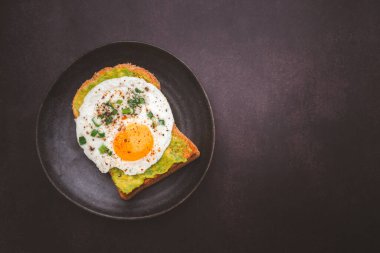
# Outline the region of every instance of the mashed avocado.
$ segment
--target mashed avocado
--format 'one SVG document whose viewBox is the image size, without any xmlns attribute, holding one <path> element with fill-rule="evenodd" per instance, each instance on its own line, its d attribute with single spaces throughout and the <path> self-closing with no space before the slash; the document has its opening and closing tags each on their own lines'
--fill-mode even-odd
<svg viewBox="0 0 380 253">
<path fill-rule="evenodd" d="M 157 175 L 166 173 L 172 166 L 173 164 L 177 163 L 186 162 L 187 159 L 184 156 L 185 153 L 190 152 L 189 147 L 185 141 L 176 135 L 172 135 L 172 139 L 170 144 L 164 153 L 162 157 L 157 163 L 153 165 L 142 174 L 134 175 L 132 176 L 124 174 L 124 172 L 116 168 L 111 169 L 110 172 L 112 179 L 117 187 L 124 193 L 127 194 L 131 192 L 136 188 L 143 184 L 145 179 L 153 178 Z"/>
<path fill-rule="evenodd" d="M 91 82 L 89 85 L 84 88 L 81 88 L 78 92 L 77 96 L 73 102 L 73 106 L 77 111 L 83 103 L 85 97 L 88 93 L 91 90 L 97 85 L 102 82 L 109 79 L 123 77 L 123 76 L 136 77 L 141 78 L 148 82 L 152 81 L 146 76 L 142 74 L 138 74 L 131 71 L 125 68 L 111 68 Z"/>
<path fill-rule="evenodd" d="M 119 190 L 126 194 L 130 193 L 136 188 L 143 184 L 145 179 L 153 178 L 157 175 L 166 173 L 175 163 L 187 162 L 186 154 L 192 151 L 191 149 L 185 141 L 174 133 L 173 132 L 170 144 L 159 161 L 148 169 L 143 174 L 133 175 L 134 176 L 127 175 L 122 171 L 117 168 L 114 168 L 109 171 L 113 181 Z M 79 90 L 77 95 L 73 102 L 73 106 L 77 111 L 83 103 L 85 97 L 91 89 L 92 89 L 97 85 L 105 80 L 127 76 L 142 78 L 148 82 L 152 82 L 149 77 L 139 73 L 139 74 L 133 72 L 125 68 L 111 68 L 97 77 L 87 86 Z"/>
</svg>

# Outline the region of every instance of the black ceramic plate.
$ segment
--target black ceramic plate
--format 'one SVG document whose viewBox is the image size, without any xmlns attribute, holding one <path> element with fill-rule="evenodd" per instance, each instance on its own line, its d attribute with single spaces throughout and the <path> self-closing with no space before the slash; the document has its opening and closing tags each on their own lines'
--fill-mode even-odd
<svg viewBox="0 0 380 253">
<path fill-rule="evenodd" d="M 207 172 L 212 157 L 214 145 L 214 125 L 211 107 L 205 92 L 194 75 L 185 64 L 166 51 L 150 45 L 134 42 L 118 42 L 98 48 L 86 54 L 73 63 L 58 79 L 49 92 L 41 107 L 37 124 L 37 148 L 40 159 L 47 176 L 53 185 L 67 198 L 79 206 L 91 212 L 108 217 L 120 219 L 135 219 L 151 217 L 167 212 L 181 203 L 195 190 Z M 76 91 L 84 81 L 92 77 L 95 72 L 105 67 L 129 62 L 145 68 L 155 74 L 161 84 L 162 91 L 170 103 L 177 127 L 197 145 L 201 153 L 199 158 L 167 178 L 143 191 L 127 202 L 120 199 L 109 175 L 100 173 L 92 161 L 85 156 L 76 139 L 75 124 L 71 108 L 71 102 Z"/>
</svg>

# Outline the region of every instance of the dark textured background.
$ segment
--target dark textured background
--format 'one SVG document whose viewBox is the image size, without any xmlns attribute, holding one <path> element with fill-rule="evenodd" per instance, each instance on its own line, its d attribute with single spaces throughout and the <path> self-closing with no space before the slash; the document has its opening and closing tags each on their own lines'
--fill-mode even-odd
<svg viewBox="0 0 380 253">
<path fill-rule="evenodd" d="M 380 7 L 377 1 L 298 1 L 162 1 L 44 1 L 2 1 L 0 5 L 0 104 L 2 111 L 0 130 L 1 169 L 0 184 L 0 252 L 153 252 L 287 252 L 379 252 L 380 134 Z M 204 86 L 213 106 L 216 124 L 216 148 L 213 163 L 203 183 L 185 203 L 164 216 L 138 222 L 120 222 L 99 217 L 82 210 L 65 199 L 50 185 L 41 168 L 35 148 L 35 124 L 39 105 L 59 74 L 79 56 L 98 46 L 120 40 L 135 40 L 153 44 L 169 51 L 189 65 Z"/>
</svg>

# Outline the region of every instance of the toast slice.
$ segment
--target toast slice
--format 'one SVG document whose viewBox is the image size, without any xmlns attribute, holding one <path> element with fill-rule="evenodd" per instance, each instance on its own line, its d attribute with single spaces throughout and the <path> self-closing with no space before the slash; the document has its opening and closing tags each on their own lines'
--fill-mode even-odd
<svg viewBox="0 0 380 253">
<path fill-rule="evenodd" d="M 189 151 L 184 154 L 186 160 L 185 162 L 175 163 L 168 169 L 166 173 L 160 174 L 158 174 L 154 177 L 145 179 L 142 185 L 134 190 L 127 194 L 122 191 L 123 190 L 118 189 L 120 197 L 125 200 L 131 199 L 131 198 L 144 189 L 156 183 L 170 175 L 186 165 L 200 156 L 200 153 L 196 146 L 182 133 L 180 132 L 178 128 L 174 125 L 172 132 L 172 134 L 186 142 Z"/>
<path fill-rule="evenodd" d="M 131 176 L 126 175 L 117 169 L 111 169 L 110 174 L 113 181 L 118 191 L 121 198 L 125 200 L 129 200 L 144 189 L 160 181 L 186 165 L 200 156 L 200 152 L 194 143 L 189 139 L 174 125 L 172 132 L 172 141 L 161 159 L 144 173 L 139 175 Z M 116 78 L 124 76 L 131 76 L 141 78 L 159 88 L 160 88 L 160 83 L 154 75 L 145 69 L 129 63 L 125 64 L 120 64 L 113 67 L 107 67 L 94 74 L 92 78 L 84 82 L 75 94 L 72 104 L 73 114 L 76 119 L 79 115 L 79 109 L 89 91 L 98 84 L 108 79 Z M 174 160 L 167 159 L 170 157 L 179 157 L 180 159 Z M 163 159 L 171 161 L 172 162 L 162 162 Z M 176 143 L 180 143 L 181 145 L 174 144 L 174 139 Z"/>
</svg>

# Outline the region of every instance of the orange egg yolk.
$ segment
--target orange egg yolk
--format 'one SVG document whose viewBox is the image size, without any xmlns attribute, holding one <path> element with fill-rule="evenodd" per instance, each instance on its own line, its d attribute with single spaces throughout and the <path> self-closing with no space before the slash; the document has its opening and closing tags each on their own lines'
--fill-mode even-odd
<svg viewBox="0 0 380 253">
<path fill-rule="evenodd" d="M 133 161 L 138 160 L 144 157 L 152 150 L 154 141 L 152 134 L 150 130 L 147 126 L 139 124 L 133 123 L 125 127 L 122 131 L 118 132 L 113 142 L 113 147 L 115 152 L 122 160 L 129 161 Z"/>
</svg>

